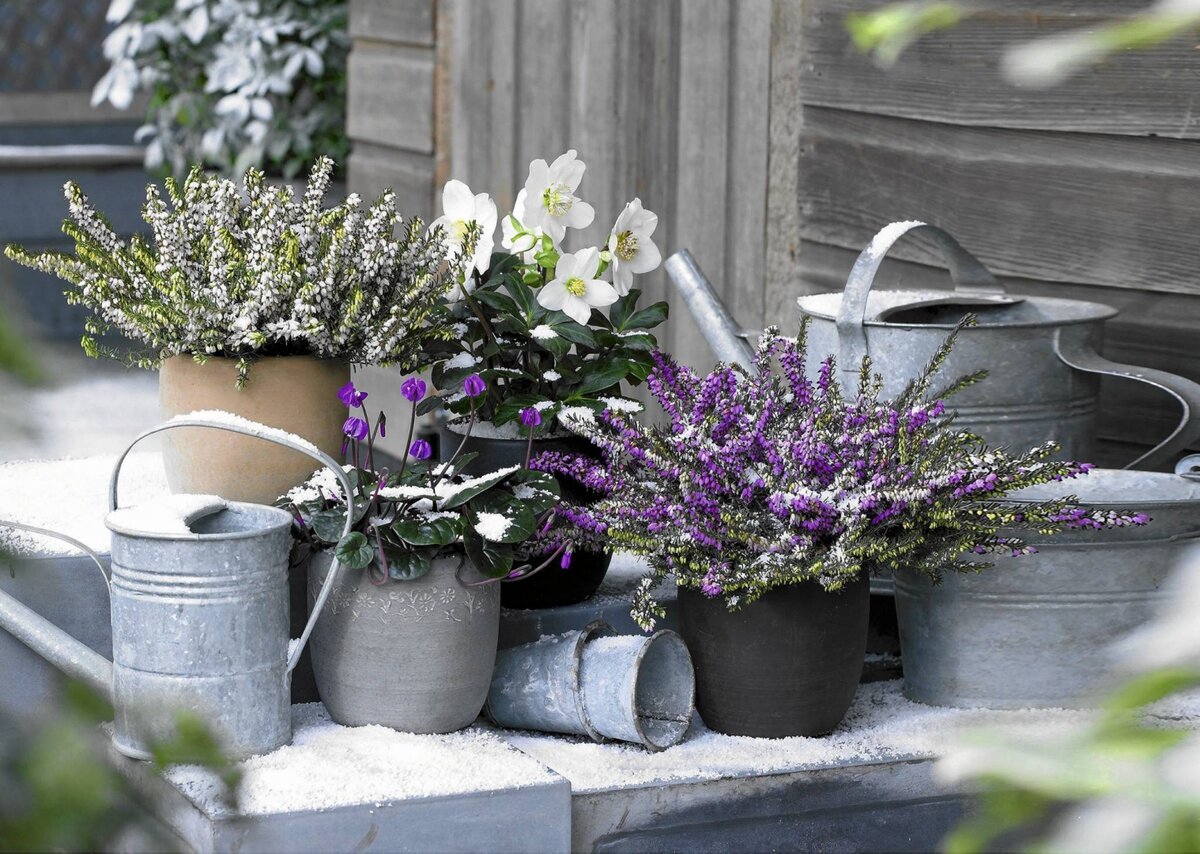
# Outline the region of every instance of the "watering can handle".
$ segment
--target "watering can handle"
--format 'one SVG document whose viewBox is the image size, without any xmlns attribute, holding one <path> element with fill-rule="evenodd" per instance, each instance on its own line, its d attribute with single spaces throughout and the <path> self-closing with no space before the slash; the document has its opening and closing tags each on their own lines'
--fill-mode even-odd
<svg viewBox="0 0 1200 854">
<path fill-rule="evenodd" d="M 1160 370 L 1129 365 L 1111 361 L 1098 354 L 1094 346 L 1081 328 L 1069 327 L 1057 330 L 1055 334 L 1055 353 L 1063 363 L 1075 369 L 1090 373 L 1136 380 L 1156 387 L 1171 394 L 1179 403 L 1182 409 L 1182 416 L 1174 431 L 1155 447 L 1128 464 L 1123 468 L 1151 467 L 1175 460 L 1183 451 L 1200 443 L 1200 384 L 1174 374 Z"/>
<path fill-rule="evenodd" d="M 352 485 L 344 470 L 334 459 L 311 444 L 287 432 L 245 419 L 227 421 L 198 412 L 179 416 L 147 430 L 134 439 L 118 457 L 110 480 L 109 497 L 110 512 L 118 507 L 118 482 L 121 468 L 129 453 L 138 442 L 152 435 L 179 427 L 208 427 L 258 438 L 293 449 L 315 459 L 335 473 L 345 496 L 353 495 Z M 336 581 L 341 567 L 335 555 L 329 572 L 315 602 L 299 641 L 290 651 L 286 672 L 289 676 L 295 668 Z M 347 512 L 347 521 L 341 537 L 348 535 L 353 527 L 353 515 Z"/>
<path fill-rule="evenodd" d="M 986 268 L 944 229 L 918 221 L 907 221 L 890 224 L 877 233 L 870 244 L 857 258 L 847 280 L 836 320 L 836 325 L 840 344 L 839 365 L 842 372 L 857 377 L 863 359 L 868 353 L 864 324 L 868 298 L 875 276 L 890 250 L 901 237 L 917 229 L 923 229 L 932 237 L 949 269 L 956 291 L 965 294 L 1005 294 L 1005 289 Z"/>
</svg>

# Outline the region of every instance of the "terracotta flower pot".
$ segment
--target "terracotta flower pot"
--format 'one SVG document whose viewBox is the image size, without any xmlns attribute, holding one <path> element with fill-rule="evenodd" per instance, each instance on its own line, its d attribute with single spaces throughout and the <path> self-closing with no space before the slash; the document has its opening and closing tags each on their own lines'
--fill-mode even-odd
<svg viewBox="0 0 1200 854">
<path fill-rule="evenodd" d="M 251 366 L 248 383 L 240 391 L 236 386 L 236 360 L 213 357 L 201 366 L 187 356 L 176 356 L 165 361 L 160 370 L 160 403 L 164 419 L 198 410 L 223 410 L 300 436 L 337 459 L 340 455 L 346 410 L 336 393 L 351 377 L 348 363 L 300 356 L 261 358 Z M 225 499 L 269 504 L 313 473 L 316 464 L 303 454 L 249 437 L 215 430 L 182 428 L 163 434 L 163 453 L 168 482 L 173 492 L 221 495 Z"/>
<path fill-rule="evenodd" d="M 817 736 L 830 732 L 839 724 L 852 702 L 860 680 L 866 648 L 869 602 L 869 581 L 865 575 L 832 594 L 814 581 L 771 590 L 751 605 L 729 612 L 723 598 L 707 598 L 700 590 L 680 588 L 678 594 L 684 637 L 692 657 L 696 672 L 697 709 L 708 728 L 725 734 L 761 737 Z"/>
<path fill-rule="evenodd" d="M 376 724 L 415 733 L 447 733 L 470 725 L 480 713 L 486 698 L 496 660 L 501 594 L 497 583 L 467 588 L 456 579 L 459 557 L 437 558 L 428 574 L 413 581 L 392 581 L 376 586 L 362 570 L 344 569 L 311 638 L 312 660 L 319 694 L 334 721 L 349 726 Z M 309 574 L 310 608 L 332 565 L 328 551 L 312 555 Z"/>
</svg>

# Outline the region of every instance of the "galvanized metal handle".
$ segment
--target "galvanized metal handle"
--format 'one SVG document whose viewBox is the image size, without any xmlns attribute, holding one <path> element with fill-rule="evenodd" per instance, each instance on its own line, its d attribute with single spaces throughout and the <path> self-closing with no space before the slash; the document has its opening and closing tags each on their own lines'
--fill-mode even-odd
<svg viewBox="0 0 1200 854">
<path fill-rule="evenodd" d="M 340 464 L 316 447 L 281 430 L 251 421 L 241 423 L 221 420 L 192 413 L 181 415 L 147 430 L 134 439 L 118 457 L 110 481 L 109 498 L 110 512 L 118 507 L 118 481 L 121 468 L 126 458 L 135 445 L 149 436 L 179 427 L 208 427 L 258 438 L 306 454 L 334 472 L 338 479 L 349 506 L 353 492 L 351 482 Z M 338 577 L 341 567 L 335 553 L 330 570 L 315 602 L 298 643 L 293 645 L 286 667 L 286 676 L 290 677 L 296 666 Z M 349 534 L 353 526 L 353 514 L 348 512 L 342 538 Z"/>
<path fill-rule="evenodd" d="M 836 320 L 839 343 L 839 367 L 844 376 L 854 376 L 855 387 L 863 358 L 869 355 L 864 325 L 868 298 L 875 276 L 890 250 L 900 238 L 918 229 L 923 229 L 932 237 L 948 267 L 957 292 L 968 294 L 1005 294 L 1005 289 L 986 268 L 945 230 L 917 220 L 889 224 L 877 233 L 870 244 L 857 258 L 847 280 Z"/>
<path fill-rule="evenodd" d="M 1117 363 L 1099 355 L 1085 331 L 1076 327 L 1058 329 L 1055 334 L 1055 353 L 1064 364 L 1085 372 L 1136 380 L 1156 387 L 1172 395 L 1180 404 L 1182 411 L 1180 420 L 1174 431 L 1152 449 L 1126 465 L 1126 469 L 1157 466 L 1175 459 L 1183 451 L 1200 443 L 1200 384 L 1166 371 Z"/>
<path fill-rule="evenodd" d="M 684 249 L 667 258 L 664 266 L 685 304 L 690 310 L 718 360 L 739 365 L 753 373 L 754 350 L 747 341 L 746 336 L 732 317 L 724 303 L 702 271 L 689 250 Z"/>
</svg>

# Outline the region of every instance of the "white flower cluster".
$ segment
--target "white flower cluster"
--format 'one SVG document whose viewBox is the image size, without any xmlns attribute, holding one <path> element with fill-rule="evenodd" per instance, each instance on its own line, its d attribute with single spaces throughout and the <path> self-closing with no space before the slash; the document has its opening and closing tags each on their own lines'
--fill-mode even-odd
<svg viewBox="0 0 1200 854">
<path fill-rule="evenodd" d="M 111 0 L 106 18 L 116 26 L 104 41 L 104 54 L 112 66 L 94 87 L 92 105 L 108 102 L 121 109 L 129 108 L 138 90 L 157 94 L 147 123 L 138 132 L 137 139 L 147 142 L 146 167 L 155 170 L 166 164 L 174 174 L 182 174 L 190 163 L 202 161 L 236 175 L 270 161 L 291 176 L 316 154 L 344 155 L 344 71 L 349 44 L 345 0 Z"/>
<path fill-rule="evenodd" d="M 67 300 L 92 309 L 84 345 L 92 356 L 102 351 L 93 336 L 113 329 L 147 346 L 148 352 L 134 360 L 148 367 L 171 355 L 220 356 L 242 359 L 242 382 L 249 360 L 259 355 L 309 355 L 367 364 L 397 364 L 410 371 L 416 367 L 426 340 L 450 337 L 450 330 L 427 322 L 449 285 L 443 274 L 444 243 L 415 218 L 399 228 L 394 196 L 389 190 L 366 210 L 357 194 L 332 208 L 323 206 L 334 164 L 323 157 L 315 165 L 305 195 L 297 201 L 291 188 L 268 185 L 258 170 L 247 171 L 243 186 L 194 170 L 181 187 L 168 178 L 166 200 L 151 183 L 143 215 L 152 232 L 152 244 L 137 234 L 127 243 L 117 236 L 73 181 L 65 186 L 70 216 L 63 228 L 76 242 L 76 254 L 33 254 L 13 245 L 6 252 L 14 260 L 72 282 Z"/>
</svg>

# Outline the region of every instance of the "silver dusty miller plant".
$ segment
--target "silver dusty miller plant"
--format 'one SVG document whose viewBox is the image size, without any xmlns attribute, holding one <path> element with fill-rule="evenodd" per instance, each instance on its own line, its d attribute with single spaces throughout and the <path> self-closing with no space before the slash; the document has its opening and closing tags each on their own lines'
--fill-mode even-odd
<svg viewBox="0 0 1200 854">
<path fill-rule="evenodd" d="M 74 254 L 57 252 L 32 253 L 14 244 L 5 250 L 12 260 L 69 281 L 68 302 L 85 306 L 94 314 L 86 322 L 83 346 L 88 355 L 127 355 L 96 340 L 113 329 L 145 347 L 127 357 L 133 364 L 152 369 L 167 357 L 188 353 L 201 362 L 211 355 L 238 359 L 238 385 L 244 384 L 251 361 L 258 356 L 307 355 L 366 364 L 394 364 L 411 371 L 419 364 L 425 343 L 453 334 L 445 325 L 427 322 L 450 284 L 443 274 L 446 249 L 440 228 L 429 231 L 418 217 L 402 222 L 390 189 L 366 209 L 356 193 L 330 209 L 323 204 L 334 164 L 324 157 L 315 164 L 304 196 L 297 200 L 290 186 L 270 186 L 258 170 L 248 170 L 241 185 L 194 169 L 181 186 L 168 177 L 165 200 L 155 184 L 148 185 L 143 215 L 152 235 L 121 239 L 73 181 L 64 187 L 70 213 L 62 228 L 76 243 Z"/>
<path fill-rule="evenodd" d="M 236 177 L 252 166 L 292 177 L 317 155 L 327 155 L 343 162 L 349 148 L 344 129 L 346 62 L 349 46 L 346 0 L 111 0 L 106 18 L 116 26 L 104 41 L 104 54 L 112 65 L 93 89 L 93 105 L 107 101 L 122 110 L 129 107 L 138 91 L 149 95 L 146 123 L 137 131 L 136 140 L 146 143 L 146 168 L 182 176 L 191 164 L 199 161 Z"/>
</svg>

